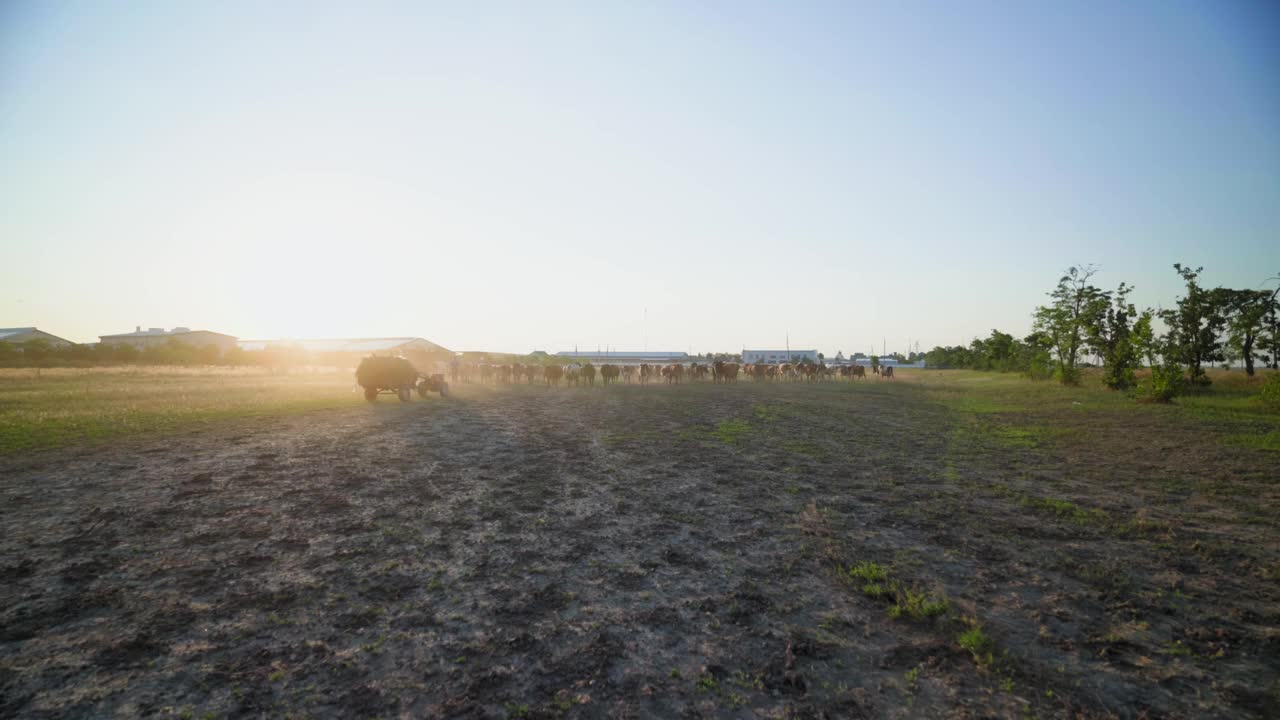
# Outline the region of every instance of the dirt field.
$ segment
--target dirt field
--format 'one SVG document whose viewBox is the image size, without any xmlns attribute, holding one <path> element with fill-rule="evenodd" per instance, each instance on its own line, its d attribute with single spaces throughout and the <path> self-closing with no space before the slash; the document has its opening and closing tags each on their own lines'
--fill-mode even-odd
<svg viewBox="0 0 1280 720">
<path fill-rule="evenodd" d="M 1231 438 L 1275 432 L 1265 419 L 1216 424 L 1211 416 L 1053 389 L 1022 405 L 984 390 L 982 375 L 905 376 L 894 382 L 568 389 L 462 387 L 450 401 L 380 402 L 271 418 L 248 418 L 161 437 L 14 454 L 0 460 L 0 717 L 274 716 L 315 717 L 1274 717 L 1280 704 L 1280 609 L 1279 454 Z"/>
</svg>

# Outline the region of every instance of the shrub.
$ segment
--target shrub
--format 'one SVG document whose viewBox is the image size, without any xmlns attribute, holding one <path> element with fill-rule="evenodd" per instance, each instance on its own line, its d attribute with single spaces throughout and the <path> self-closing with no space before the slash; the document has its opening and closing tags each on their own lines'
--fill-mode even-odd
<svg viewBox="0 0 1280 720">
<path fill-rule="evenodd" d="M 1263 404 L 1269 408 L 1276 411 L 1280 411 L 1280 373 L 1273 372 L 1264 384 L 1259 396 Z"/>
<path fill-rule="evenodd" d="M 1151 367 L 1151 377 L 1146 381 L 1139 384 L 1139 392 L 1141 397 L 1152 402 L 1166 403 L 1171 401 L 1182 389 L 1184 381 L 1182 368 L 1175 364 L 1158 364 Z"/>
</svg>

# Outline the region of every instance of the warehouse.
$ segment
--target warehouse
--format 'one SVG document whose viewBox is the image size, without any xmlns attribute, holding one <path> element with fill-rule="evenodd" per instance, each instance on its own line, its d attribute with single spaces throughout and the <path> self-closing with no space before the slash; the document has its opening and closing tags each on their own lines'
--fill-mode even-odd
<svg viewBox="0 0 1280 720">
<path fill-rule="evenodd" d="M 752 364 L 773 364 L 806 361 L 816 363 L 820 360 L 818 350 L 788 350 L 784 349 L 774 350 L 744 350 L 742 352 L 743 363 Z"/>
<path fill-rule="evenodd" d="M 21 327 L 19 328 L 0 328 L 0 342 L 4 342 L 19 345 L 35 340 L 43 340 L 50 348 L 63 348 L 73 346 L 75 343 L 41 330 L 35 327 Z"/>
<path fill-rule="evenodd" d="M 195 347 L 217 346 L 220 352 L 224 352 L 236 346 L 236 336 L 204 330 L 192 330 L 186 327 L 176 327 L 168 331 L 163 328 L 150 328 L 144 331 L 141 326 L 137 326 L 134 332 L 99 336 L 101 345 L 130 345 L 140 349 L 163 345 L 172 341 Z"/>
<path fill-rule="evenodd" d="M 238 347 L 247 353 L 259 353 L 270 354 L 288 364 L 332 365 L 342 367 L 354 367 L 361 358 L 371 355 L 407 357 L 418 365 L 450 361 L 454 356 L 453 352 L 437 344 L 419 337 L 387 337 L 381 338 L 247 340 L 237 342 Z"/>
</svg>

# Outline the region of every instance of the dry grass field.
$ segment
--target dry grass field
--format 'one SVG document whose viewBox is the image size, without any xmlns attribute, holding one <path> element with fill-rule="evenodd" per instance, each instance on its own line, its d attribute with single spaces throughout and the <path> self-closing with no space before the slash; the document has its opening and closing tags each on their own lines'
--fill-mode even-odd
<svg viewBox="0 0 1280 720">
<path fill-rule="evenodd" d="M 492 717 L 1272 717 L 1280 702 L 1280 442 L 1280 416 L 1257 403 L 1255 384 L 1221 374 L 1211 392 L 1167 406 L 1143 405 L 1090 384 L 1076 390 L 983 372 L 905 371 L 896 381 L 572 388 L 462 386 L 451 398 L 365 404 L 346 374 L 71 372 L 0 378 L 0 717 Z"/>
</svg>

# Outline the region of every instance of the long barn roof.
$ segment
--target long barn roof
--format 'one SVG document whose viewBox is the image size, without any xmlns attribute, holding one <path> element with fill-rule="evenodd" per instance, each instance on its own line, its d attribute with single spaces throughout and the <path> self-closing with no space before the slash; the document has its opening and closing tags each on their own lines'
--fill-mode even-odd
<svg viewBox="0 0 1280 720">
<path fill-rule="evenodd" d="M 390 337 L 384 338 L 312 339 L 245 340 L 238 343 L 240 348 L 247 351 L 264 350 L 270 348 L 283 348 L 300 349 L 307 352 L 369 353 L 399 350 L 421 350 L 431 352 L 450 352 L 445 348 L 419 337 Z"/>
</svg>

